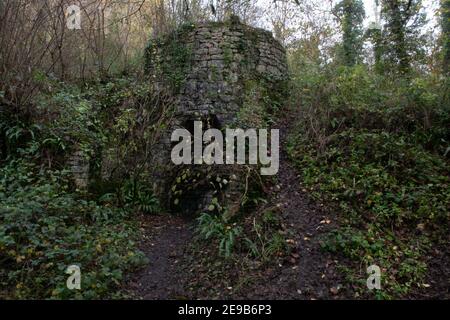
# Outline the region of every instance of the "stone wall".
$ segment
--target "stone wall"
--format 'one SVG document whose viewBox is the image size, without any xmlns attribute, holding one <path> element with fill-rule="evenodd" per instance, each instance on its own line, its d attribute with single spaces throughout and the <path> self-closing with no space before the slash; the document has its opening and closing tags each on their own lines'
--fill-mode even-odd
<svg viewBox="0 0 450 320">
<path fill-rule="evenodd" d="M 178 92 L 180 97 L 177 109 L 177 116 L 188 117 L 192 114 L 195 118 L 198 114 L 214 114 L 218 119 L 220 123 L 231 123 L 236 117 L 236 113 L 240 110 L 242 102 L 243 84 L 247 79 L 264 79 L 274 84 L 287 78 L 287 67 L 285 50 L 279 42 L 273 38 L 272 33 L 265 30 L 253 28 L 242 24 L 237 21 L 231 21 L 226 23 L 205 23 L 178 31 L 164 39 L 161 43 L 157 44 L 149 55 L 149 71 L 158 80 L 164 79 L 165 75 L 160 73 L 159 65 L 177 63 L 180 57 L 175 57 L 169 48 L 174 41 L 183 48 L 176 52 L 185 56 L 183 63 L 187 65 L 180 76 L 183 80 Z M 183 49 L 185 53 L 180 53 Z"/>
<path fill-rule="evenodd" d="M 257 82 L 260 89 L 271 94 L 278 93 L 282 94 L 288 75 L 285 49 L 268 31 L 247 26 L 235 19 L 222 23 L 212 22 L 187 26 L 157 41 L 152 42 L 147 49 L 147 71 L 157 86 L 173 91 L 177 98 L 173 120 L 159 146 L 155 150 L 155 177 L 159 193 L 165 195 L 170 194 L 171 181 L 174 168 L 170 166 L 171 134 L 174 129 L 183 127 L 189 130 L 194 121 L 203 121 L 207 127 L 221 129 L 237 125 L 238 115 L 242 109 L 246 98 L 248 83 Z M 230 196 L 241 182 L 238 174 L 238 179 L 229 179 L 227 198 L 234 199 L 239 198 L 239 192 L 234 196 Z M 229 177 L 237 175 L 223 168 L 214 167 L 213 172 Z M 208 199 L 212 196 L 207 191 L 203 198 Z M 261 112 L 255 109 L 251 112 Z M 232 185 L 235 180 L 236 188 Z"/>
<path fill-rule="evenodd" d="M 68 164 L 72 173 L 73 179 L 75 185 L 78 189 L 83 190 L 87 189 L 89 182 L 89 170 L 90 168 L 89 161 L 82 151 L 78 150 L 72 153 L 68 160 Z"/>
</svg>

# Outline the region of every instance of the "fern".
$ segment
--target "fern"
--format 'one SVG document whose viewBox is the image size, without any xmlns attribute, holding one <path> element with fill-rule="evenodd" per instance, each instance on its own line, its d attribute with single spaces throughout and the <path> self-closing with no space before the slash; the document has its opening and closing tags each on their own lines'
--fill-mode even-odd
<svg viewBox="0 0 450 320">
<path fill-rule="evenodd" d="M 223 215 L 219 216 L 213 215 L 206 213 L 202 213 L 198 219 L 198 226 L 197 231 L 202 239 L 207 240 L 213 239 L 217 240 L 219 244 L 218 248 L 219 252 L 219 255 L 223 256 L 227 258 L 231 257 L 236 243 L 236 239 L 240 236 L 242 232 L 242 228 L 234 225 L 230 225 L 226 219 Z"/>
<path fill-rule="evenodd" d="M 158 198 L 154 194 L 152 189 L 145 184 L 133 180 L 129 180 L 120 188 L 120 194 L 126 205 L 131 206 L 135 208 L 139 211 L 143 213 L 149 214 L 153 214 L 157 213 L 160 209 L 160 204 Z"/>
</svg>

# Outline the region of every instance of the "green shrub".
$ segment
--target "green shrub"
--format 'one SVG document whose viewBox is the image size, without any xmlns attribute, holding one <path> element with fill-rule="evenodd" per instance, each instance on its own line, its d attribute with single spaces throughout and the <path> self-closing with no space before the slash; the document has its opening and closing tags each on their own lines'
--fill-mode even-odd
<svg viewBox="0 0 450 320">
<path fill-rule="evenodd" d="M 127 180 L 120 190 L 121 196 L 124 200 L 125 205 L 136 209 L 141 212 L 149 214 L 157 213 L 160 209 L 160 204 L 158 198 L 155 196 L 151 187 L 138 181 Z"/>
<path fill-rule="evenodd" d="M 407 294 L 414 287 L 420 287 L 426 270 L 425 258 L 433 243 L 441 242 L 449 221 L 450 203 L 450 169 L 447 150 L 450 142 L 449 109 L 443 89 L 445 83 L 430 76 L 394 82 L 390 79 L 371 74 L 363 65 L 352 68 L 343 68 L 336 71 L 324 70 L 329 78 L 317 77 L 303 79 L 296 89 L 304 96 L 303 115 L 295 133 L 289 139 L 288 151 L 303 177 L 303 182 L 316 198 L 327 201 L 339 209 L 342 228 L 330 234 L 323 247 L 342 253 L 351 259 L 356 265 L 346 267 L 352 278 L 361 279 L 361 287 L 364 288 L 366 274 L 356 267 L 362 263 L 366 265 L 377 264 L 384 268 L 384 298 Z M 307 90 L 312 80 L 316 86 L 312 91 Z"/>
<path fill-rule="evenodd" d="M 42 76 L 42 88 L 28 107 L 28 114 L 16 114 L 13 106 L 0 106 L 0 298 L 21 298 L 86 299 L 113 298 L 121 295 L 120 286 L 124 273 L 143 264 L 146 259 L 137 248 L 139 229 L 130 217 L 134 212 L 155 213 L 159 208 L 159 204 L 152 191 L 147 164 L 151 147 L 169 115 L 170 97 L 161 93 L 155 94 L 148 82 L 124 78 L 87 82 L 80 86 L 67 84 Z M 95 181 L 87 191 L 74 191 L 71 175 L 66 170 L 68 157 L 75 150 L 84 152 L 90 165 L 90 182 Z M 81 290 L 68 290 L 65 285 L 68 276 L 65 272 L 70 265 L 78 265 L 81 269 Z M 102 179 L 100 169 L 107 161 L 109 166 L 105 171 L 119 173 L 110 180 Z M 103 190 L 98 186 L 108 186 L 107 190 Z M 113 159 L 108 158 L 112 149 Z"/>
<path fill-rule="evenodd" d="M 37 167 L 24 161 L 12 161 L 6 166 L 0 169 L 0 262 L 1 266 L 0 277 L 1 289 L 0 294 L 3 298 L 75 298 L 86 299 L 114 297 L 124 272 L 141 265 L 146 259 L 136 246 L 136 228 L 127 219 L 127 212 L 113 207 L 101 206 L 95 202 L 85 200 L 76 194 L 70 193 L 65 177 L 66 173 L 57 171 L 39 172 Z M 67 275 L 65 271 L 69 265 L 74 264 L 81 266 L 82 290 L 67 290 L 66 285 Z"/>
<path fill-rule="evenodd" d="M 192 25 L 188 25 L 160 39 L 153 39 L 149 41 L 145 50 L 145 67 L 147 71 L 151 71 L 153 76 L 156 77 L 162 76 L 167 82 L 175 93 L 178 93 L 185 82 L 187 74 L 190 68 L 190 61 L 192 54 L 192 49 L 190 46 L 184 45 L 182 39 L 186 38 L 192 29 Z"/>
</svg>

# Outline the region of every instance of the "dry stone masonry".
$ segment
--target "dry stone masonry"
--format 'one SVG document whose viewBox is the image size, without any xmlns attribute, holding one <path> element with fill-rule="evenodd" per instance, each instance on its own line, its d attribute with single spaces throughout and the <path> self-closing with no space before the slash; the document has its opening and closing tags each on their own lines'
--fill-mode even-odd
<svg viewBox="0 0 450 320">
<path fill-rule="evenodd" d="M 78 150 L 72 153 L 68 160 L 68 164 L 71 169 L 72 174 L 75 185 L 78 189 L 83 190 L 88 187 L 89 179 L 89 161 L 82 151 Z"/>
<path fill-rule="evenodd" d="M 264 113 L 274 106 L 281 103 L 288 74 L 285 50 L 269 31 L 250 27 L 239 22 L 237 18 L 222 23 L 212 22 L 186 26 L 158 41 L 152 41 L 147 49 L 147 71 L 158 87 L 172 90 L 177 97 L 173 120 L 159 146 L 155 151 L 155 177 L 161 194 L 167 195 L 173 187 L 172 175 L 175 169 L 170 166 L 171 134 L 174 129 L 183 127 L 192 132 L 194 120 L 205 122 L 204 129 L 211 128 L 223 129 L 227 127 L 246 127 L 245 121 L 239 121 L 244 108 L 250 108 L 250 118 L 264 118 Z M 215 174 L 227 175 L 228 186 L 227 197 L 233 200 L 239 199 L 241 180 L 240 175 L 229 171 L 224 174 L 224 168 L 212 168 Z M 209 191 L 203 190 L 206 203 L 216 196 Z M 258 109 L 257 104 L 267 104 L 267 100 L 272 104 Z M 238 178 L 232 180 L 229 176 Z"/>
<path fill-rule="evenodd" d="M 187 27 L 167 37 L 156 48 L 151 46 L 148 50 L 149 58 L 149 70 L 156 80 L 167 79 L 167 75 L 157 74 L 163 69 L 173 69 L 169 71 L 182 73 L 171 77 L 183 79 L 181 84 L 177 82 L 180 99 L 177 109 L 177 116 L 187 118 L 214 114 L 221 124 L 228 124 L 233 122 L 242 105 L 243 86 L 245 82 L 252 79 L 263 80 L 273 84 L 285 80 L 287 76 L 287 68 L 285 51 L 281 44 L 273 38 L 271 33 L 265 30 L 253 28 L 242 24 L 235 20 L 224 23 L 206 23 L 195 26 Z M 178 62 L 183 66 L 175 66 Z M 166 64 L 166 68 L 160 66 Z"/>
</svg>

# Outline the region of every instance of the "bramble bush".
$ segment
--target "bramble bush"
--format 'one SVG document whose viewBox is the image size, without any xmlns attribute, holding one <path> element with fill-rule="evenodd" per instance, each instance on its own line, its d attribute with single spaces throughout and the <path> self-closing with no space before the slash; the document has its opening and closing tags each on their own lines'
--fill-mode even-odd
<svg viewBox="0 0 450 320">
<path fill-rule="evenodd" d="M 324 243 L 326 249 L 342 253 L 351 259 L 355 265 L 344 267 L 349 277 L 361 283 L 361 289 L 365 286 L 365 274 L 360 265 L 379 264 L 387 276 L 383 277 L 384 298 L 405 295 L 415 288 L 423 286 L 426 264 L 425 258 L 432 245 L 442 243 L 449 222 L 450 202 L 450 174 L 449 157 L 450 135 L 450 106 L 446 92 L 447 80 L 428 76 L 421 76 L 408 80 L 395 80 L 372 73 L 363 66 L 351 68 L 341 68 L 303 77 L 292 84 L 304 101 L 301 107 L 302 116 L 295 133 L 289 139 L 289 153 L 302 175 L 305 186 L 310 189 L 313 196 L 334 205 L 340 214 L 341 229 L 332 232 Z"/>
</svg>

